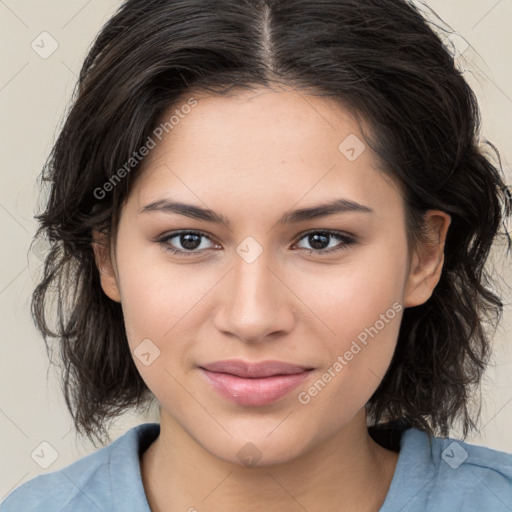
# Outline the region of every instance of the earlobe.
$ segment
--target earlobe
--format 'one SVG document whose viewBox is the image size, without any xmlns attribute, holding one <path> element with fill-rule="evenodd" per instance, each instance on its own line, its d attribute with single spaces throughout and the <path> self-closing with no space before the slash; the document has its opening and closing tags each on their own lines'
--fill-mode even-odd
<svg viewBox="0 0 512 512">
<path fill-rule="evenodd" d="M 425 213 L 424 217 L 429 233 L 428 240 L 422 241 L 412 255 L 410 268 L 405 291 L 404 302 L 404 307 L 412 307 L 420 305 L 424 303 L 429 299 L 440 279 L 444 262 L 444 247 L 449 226 L 452 218 L 444 212 L 437 210 L 430 210 Z"/>
<path fill-rule="evenodd" d="M 110 243 L 106 236 L 98 231 L 93 231 L 93 240 L 92 244 L 96 265 L 99 271 L 101 286 L 105 294 L 111 299 L 117 302 L 121 302 L 121 298 L 116 274 L 115 269 L 115 262 L 111 253 Z"/>
</svg>

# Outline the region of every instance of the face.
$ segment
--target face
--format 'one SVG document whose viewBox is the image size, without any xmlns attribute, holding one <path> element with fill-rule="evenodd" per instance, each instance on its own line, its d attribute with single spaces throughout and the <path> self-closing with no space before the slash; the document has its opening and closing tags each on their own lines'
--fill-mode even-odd
<svg viewBox="0 0 512 512">
<path fill-rule="evenodd" d="M 240 449 L 252 443 L 263 463 L 289 461 L 343 430 L 363 408 L 387 370 L 396 344 L 403 308 L 425 301 L 434 286 L 442 257 L 437 253 L 415 272 L 417 260 L 407 250 L 404 203 L 397 186 L 377 168 L 378 163 L 351 116 L 333 101 L 288 90 L 280 92 L 261 89 L 231 97 L 195 96 L 197 102 L 152 149 L 121 213 L 113 258 L 114 276 L 102 275 L 102 286 L 109 297 L 121 301 L 130 348 L 141 376 L 162 406 L 160 410 L 201 446 L 220 459 L 240 463 Z M 268 364 L 253 368 L 242 365 L 209 366 L 216 362 L 237 360 L 248 364 L 277 361 L 291 366 Z M 315 208 L 337 202 L 338 207 L 321 212 Z M 210 210 L 210 215 L 199 214 L 192 208 Z M 191 205 L 180 210 L 171 203 Z"/>
</svg>

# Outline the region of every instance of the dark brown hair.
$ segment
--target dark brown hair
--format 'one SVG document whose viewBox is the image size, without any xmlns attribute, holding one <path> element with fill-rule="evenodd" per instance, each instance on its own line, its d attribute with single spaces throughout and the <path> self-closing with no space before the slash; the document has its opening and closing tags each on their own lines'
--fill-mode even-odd
<svg viewBox="0 0 512 512">
<path fill-rule="evenodd" d="M 64 395 L 78 431 L 93 439 L 107 437 L 106 424 L 127 408 L 144 406 L 152 396 L 135 367 L 127 341 L 121 306 L 103 294 L 91 246 L 93 229 L 115 236 L 120 208 L 130 191 L 142 164 L 135 165 L 106 193 L 98 193 L 143 146 L 165 112 L 197 90 L 220 95 L 243 88 L 281 83 L 335 99 L 369 128 L 364 140 L 380 158 L 383 171 L 399 183 L 403 191 L 411 244 L 422 238 L 422 214 L 429 209 L 440 209 L 452 217 L 445 247 L 445 264 L 440 281 L 427 303 L 404 311 L 397 347 L 391 365 L 366 407 L 375 422 L 404 418 L 413 426 L 445 435 L 457 419 L 462 421 L 464 435 L 475 426 L 476 415 L 469 410 L 471 391 L 479 382 L 490 356 L 490 335 L 485 326 L 494 326 L 502 314 L 502 303 L 492 288 L 484 265 L 503 221 L 512 212 L 500 166 L 485 149 L 498 150 L 489 142 L 479 143 L 480 115 L 475 95 L 454 63 L 454 59 L 417 7 L 400 0 L 127 0 L 101 30 L 82 67 L 72 104 L 42 175 L 43 184 L 49 184 L 49 195 L 36 237 L 45 237 L 50 245 L 41 281 L 33 293 L 32 314 L 49 350 L 60 349 Z"/>
</svg>

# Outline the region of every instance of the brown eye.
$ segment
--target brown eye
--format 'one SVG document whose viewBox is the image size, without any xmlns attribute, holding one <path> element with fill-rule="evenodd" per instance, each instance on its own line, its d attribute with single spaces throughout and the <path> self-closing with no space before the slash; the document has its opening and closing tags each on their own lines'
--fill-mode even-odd
<svg viewBox="0 0 512 512">
<path fill-rule="evenodd" d="M 354 239 L 341 233 L 328 231 L 315 231 L 304 234 L 299 240 L 304 240 L 310 245 L 311 249 L 299 246 L 299 248 L 307 250 L 311 253 L 326 254 L 346 249 L 346 247 L 355 243 Z"/>
<path fill-rule="evenodd" d="M 210 238 L 203 233 L 194 231 L 184 231 L 170 234 L 158 240 L 158 243 L 162 245 L 164 249 L 174 254 L 182 256 L 192 256 L 212 247 L 210 247 L 203 245 L 203 240 L 207 240 L 211 242 Z"/>
</svg>

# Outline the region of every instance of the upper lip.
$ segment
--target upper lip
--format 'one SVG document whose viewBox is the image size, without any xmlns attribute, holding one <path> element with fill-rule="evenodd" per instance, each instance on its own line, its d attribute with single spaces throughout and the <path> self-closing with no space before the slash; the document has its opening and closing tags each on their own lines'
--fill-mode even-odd
<svg viewBox="0 0 512 512">
<path fill-rule="evenodd" d="M 218 361 L 202 365 L 200 367 L 211 372 L 226 373 L 245 378 L 260 378 L 278 375 L 290 375 L 304 372 L 312 369 L 312 368 L 280 361 L 270 360 L 252 363 L 241 360 L 225 360 L 223 361 Z"/>
</svg>

